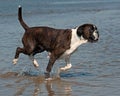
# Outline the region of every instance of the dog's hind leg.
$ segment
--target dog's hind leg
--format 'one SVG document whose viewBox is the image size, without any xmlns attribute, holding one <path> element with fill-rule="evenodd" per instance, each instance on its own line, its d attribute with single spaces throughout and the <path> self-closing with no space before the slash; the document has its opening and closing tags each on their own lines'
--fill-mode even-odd
<svg viewBox="0 0 120 96">
<path fill-rule="evenodd" d="M 17 63 L 19 56 L 20 53 L 24 53 L 25 52 L 24 48 L 22 48 L 18 47 L 16 50 L 16 52 L 15 56 L 13 60 L 13 64 L 17 64 Z"/>
<path fill-rule="evenodd" d="M 39 65 L 37 61 L 34 57 L 34 55 L 37 55 L 35 54 L 40 53 L 44 51 L 44 48 L 43 47 L 39 45 L 39 46 L 36 47 L 32 53 L 32 54 L 29 55 L 29 56 L 32 61 L 34 66 L 36 67 L 40 66 Z"/>
<path fill-rule="evenodd" d="M 37 61 L 32 54 L 29 56 L 32 61 L 34 66 L 36 67 L 40 66 L 39 65 Z"/>
</svg>

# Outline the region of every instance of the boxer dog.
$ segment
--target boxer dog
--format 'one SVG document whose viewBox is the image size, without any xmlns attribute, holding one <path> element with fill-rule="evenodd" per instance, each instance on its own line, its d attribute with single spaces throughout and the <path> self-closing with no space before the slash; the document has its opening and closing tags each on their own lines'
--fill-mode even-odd
<svg viewBox="0 0 120 96">
<path fill-rule="evenodd" d="M 73 66 L 72 65 L 70 62 L 70 57 L 73 52 L 82 44 L 89 42 L 94 42 L 98 41 L 99 38 L 99 34 L 96 26 L 92 24 L 84 24 L 75 28 L 71 29 L 57 29 L 49 27 L 43 26 L 29 27 L 24 21 L 22 17 L 22 8 L 23 7 L 19 6 L 18 11 L 18 17 L 19 21 L 23 28 L 24 28 L 25 32 L 22 39 L 23 47 L 23 48 L 18 47 L 16 50 L 16 52 L 15 56 L 13 60 L 13 64 L 16 64 L 18 60 L 20 52 L 21 53 L 28 55 L 32 61 L 34 66 L 37 67 L 40 65 L 38 63 L 34 57 L 35 54 L 40 53 L 44 51 L 45 51 L 49 52 L 49 56 L 50 56 L 48 64 L 46 69 L 46 73 L 47 77 L 50 77 L 50 73 L 54 64 L 56 60 L 61 59 L 59 58 L 65 59 L 66 65 L 66 66 L 59 69 L 62 71 L 64 71 L 69 69 Z"/>
</svg>

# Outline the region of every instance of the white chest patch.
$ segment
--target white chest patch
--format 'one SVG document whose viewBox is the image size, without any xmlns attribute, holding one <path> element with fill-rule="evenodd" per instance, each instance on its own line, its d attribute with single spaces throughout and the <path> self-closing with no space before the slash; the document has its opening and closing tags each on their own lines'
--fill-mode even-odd
<svg viewBox="0 0 120 96">
<path fill-rule="evenodd" d="M 60 57 L 63 58 L 71 54 L 82 44 L 87 43 L 87 39 L 86 41 L 83 37 L 78 37 L 77 32 L 77 27 L 76 29 L 72 29 L 72 35 L 71 40 L 70 49 L 66 50 L 62 56 Z"/>
</svg>

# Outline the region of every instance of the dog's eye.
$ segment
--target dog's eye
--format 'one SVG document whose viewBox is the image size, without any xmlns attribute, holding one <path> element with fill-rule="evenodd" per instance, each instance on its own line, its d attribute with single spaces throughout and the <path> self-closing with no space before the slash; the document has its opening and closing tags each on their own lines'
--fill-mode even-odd
<svg viewBox="0 0 120 96">
<path fill-rule="evenodd" d="M 92 32 L 95 30 L 92 28 L 90 28 L 89 31 Z"/>
<path fill-rule="evenodd" d="M 97 27 L 95 27 L 95 30 L 97 30 Z"/>
</svg>

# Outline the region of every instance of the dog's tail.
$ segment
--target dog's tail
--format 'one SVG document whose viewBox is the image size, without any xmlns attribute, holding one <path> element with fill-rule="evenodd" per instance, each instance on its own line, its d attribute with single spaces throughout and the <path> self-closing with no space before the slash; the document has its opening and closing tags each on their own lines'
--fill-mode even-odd
<svg viewBox="0 0 120 96">
<path fill-rule="evenodd" d="M 18 19 L 20 23 L 25 30 L 27 30 L 29 27 L 24 21 L 22 17 L 22 8 L 19 4 L 18 13 Z"/>
</svg>

